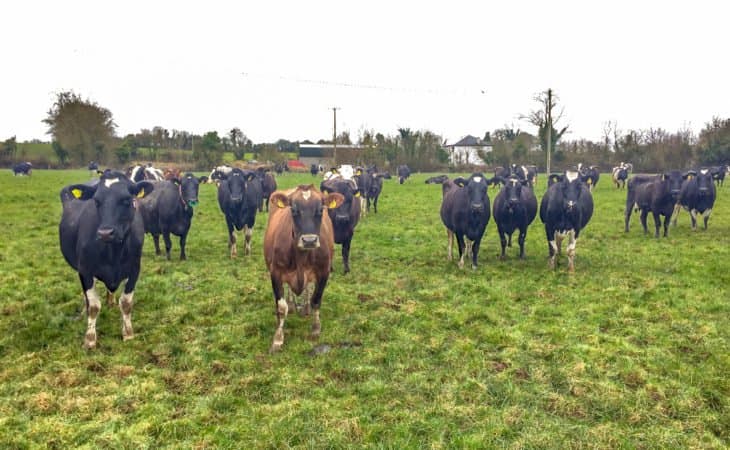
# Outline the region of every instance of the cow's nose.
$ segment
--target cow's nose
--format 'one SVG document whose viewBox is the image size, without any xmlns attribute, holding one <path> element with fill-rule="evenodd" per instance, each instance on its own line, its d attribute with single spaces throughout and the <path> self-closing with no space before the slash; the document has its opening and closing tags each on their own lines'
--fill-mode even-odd
<svg viewBox="0 0 730 450">
<path fill-rule="evenodd" d="M 575 201 L 568 201 L 567 203 L 568 209 L 570 209 L 574 208 L 575 205 Z"/>
<path fill-rule="evenodd" d="M 349 222 L 349 216 L 347 215 L 338 215 L 335 217 L 335 221 L 341 223 Z"/>
<path fill-rule="evenodd" d="M 319 236 L 315 234 L 307 234 L 300 237 L 299 247 L 305 249 L 311 249 L 319 247 Z"/>
<path fill-rule="evenodd" d="M 108 242 L 112 240 L 114 236 L 114 229 L 112 228 L 101 228 L 97 230 L 97 234 L 98 238 L 99 239 L 105 242 Z"/>
<path fill-rule="evenodd" d="M 483 209 L 483 204 L 481 203 L 472 203 L 471 208 L 475 211 L 482 211 Z"/>
<path fill-rule="evenodd" d="M 241 201 L 242 200 L 242 196 L 233 196 L 232 194 L 231 199 L 232 201 L 237 202 Z"/>
</svg>

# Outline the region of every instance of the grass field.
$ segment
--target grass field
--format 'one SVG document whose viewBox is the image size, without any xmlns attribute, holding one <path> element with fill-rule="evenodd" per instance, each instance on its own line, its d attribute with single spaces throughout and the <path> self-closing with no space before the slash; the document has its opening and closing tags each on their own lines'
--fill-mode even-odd
<svg viewBox="0 0 730 450">
<path fill-rule="evenodd" d="M 88 171 L 36 171 L 32 177 L 14 178 L 8 170 L 0 175 L 0 448 L 10 448 L 432 448 L 726 448 L 730 443 L 730 298 L 730 187 L 721 188 L 708 231 L 691 232 L 686 211 L 666 239 L 644 236 L 635 214 L 630 234 L 623 233 L 624 192 L 613 189 L 605 173 L 594 192 L 595 214 L 578 243 L 575 275 L 568 275 L 564 259 L 556 272 L 547 268 L 545 235 L 538 217 L 528 231 L 525 261 L 517 259 L 518 248 L 510 248 L 508 260 L 498 261 L 499 242 L 493 221 L 488 225 L 476 272 L 446 261 L 446 234 L 439 218 L 440 186 L 424 185 L 426 174 L 416 174 L 404 185 L 385 182 L 378 215 L 370 213 L 358 226 L 351 253 L 352 274 L 343 275 L 339 254 L 322 303 L 322 335 L 318 343 L 308 339 L 310 320 L 292 314 L 285 324 L 286 341 L 280 354 L 268 354 L 275 327 L 274 304 L 261 250 L 266 214 L 258 215 L 251 257 L 228 258 L 225 222 L 216 202 L 214 185 L 202 186 L 184 262 L 155 257 L 151 238 L 147 236 L 134 306 L 135 340 L 121 342 L 120 310 L 103 305 L 97 325 L 100 347 L 90 352 L 81 348 L 86 322 L 80 314 L 82 295 L 77 275 L 62 259 L 56 234 L 62 208 L 57 194 L 63 185 L 85 180 Z M 279 176 L 280 188 L 314 180 L 308 174 Z M 536 190 L 539 199 L 544 191 L 544 176 Z M 180 251 L 175 237 L 173 255 Z"/>
</svg>

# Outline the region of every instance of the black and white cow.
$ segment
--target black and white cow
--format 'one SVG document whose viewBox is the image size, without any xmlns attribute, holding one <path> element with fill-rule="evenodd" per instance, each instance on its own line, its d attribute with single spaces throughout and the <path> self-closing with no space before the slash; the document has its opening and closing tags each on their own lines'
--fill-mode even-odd
<svg viewBox="0 0 730 450">
<path fill-rule="evenodd" d="M 233 167 L 226 165 L 221 165 L 213 168 L 211 172 L 207 178 L 207 183 L 214 184 L 212 183 L 219 184 L 223 180 L 227 178 L 227 176 L 233 171 Z"/>
<path fill-rule="evenodd" d="M 138 182 L 143 180 L 154 181 L 160 181 L 164 180 L 164 175 L 163 171 L 154 167 L 150 163 L 146 166 L 138 165 L 132 166 L 127 169 L 127 175 L 130 180 L 134 182 Z"/>
<path fill-rule="evenodd" d="M 519 230 L 520 259 L 524 259 L 524 244 L 528 227 L 535 218 L 537 211 L 537 199 L 527 180 L 513 176 L 500 180 L 504 186 L 495 198 L 492 212 L 499 234 L 501 245 L 501 258 L 505 259 L 505 246 L 511 246 L 512 236 L 515 230 Z"/>
<path fill-rule="evenodd" d="M 237 256 L 236 238 L 234 230 L 243 230 L 245 237 L 245 255 L 249 255 L 251 251 L 251 238 L 258 208 L 261 204 L 262 198 L 261 184 L 254 171 L 243 171 L 235 167 L 226 178 L 220 182 L 218 189 L 218 200 L 219 206 L 225 217 L 228 229 L 229 241 L 228 246 L 231 259 Z"/>
<path fill-rule="evenodd" d="M 664 216 L 664 237 L 668 237 L 668 226 L 680 193 L 683 181 L 689 177 L 689 173 L 683 175 L 680 171 L 675 170 L 648 178 L 635 176 L 631 180 L 627 194 L 627 200 L 625 212 L 625 231 L 629 232 L 629 221 L 632 207 L 641 210 L 640 218 L 644 233 L 648 233 L 647 224 L 647 216 L 651 212 L 654 218 L 655 228 L 655 237 L 658 238 L 661 224 L 660 216 Z"/>
<path fill-rule="evenodd" d="M 510 174 L 506 176 L 501 177 L 506 179 L 509 176 L 515 176 L 522 180 L 526 180 L 531 188 L 536 184 L 537 180 L 537 167 L 533 165 L 523 165 L 511 164 Z"/>
<path fill-rule="evenodd" d="M 692 230 L 696 230 L 697 223 L 696 218 L 698 213 L 702 214 L 704 222 L 704 228 L 707 229 L 708 221 L 712 212 L 716 196 L 716 192 L 712 173 L 708 168 L 704 168 L 693 174 L 682 185 L 677 202 L 674 208 L 673 215 L 673 224 L 676 226 L 678 215 L 682 208 L 690 212 Z"/>
<path fill-rule="evenodd" d="M 411 172 L 410 168 L 406 165 L 399 165 L 397 168 L 397 172 L 399 183 L 399 184 L 403 184 L 405 180 L 406 180 L 410 177 Z"/>
<path fill-rule="evenodd" d="M 14 165 L 12 169 L 14 176 L 22 175 L 20 176 L 28 176 L 32 175 L 32 163 L 28 162 L 21 162 Z"/>
<path fill-rule="evenodd" d="M 101 308 L 101 301 L 94 287 L 96 279 L 104 283 L 109 293 L 107 298 L 113 300 L 113 294 L 125 279 L 124 291 L 119 300 L 119 305 L 122 315 L 122 336 L 125 341 L 134 337 L 131 317 L 135 285 L 139 277 L 144 233 L 143 220 L 137 209 L 137 199 L 153 192 L 154 186 L 148 181 L 133 183 L 122 172 L 107 172 L 93 185 L 77 184 L 64 187 L 60 193 L 63 209 L 59 230 L 60 247 L 65 260 L 78 273 L 86 300 L 87 326 L 84 342 L 85 348 L 93 348 L 97 344 L 96 321 Z"/>
<path fill-rule="evenodd" d="M 349 257 L 351 244 L 354 234 L 355 228 L 359 221 L 361 210 L 361 205 L 360 200 L 362 197 L 360 190 L 355 180 L 347 180 L 340 178 L 336 178 L 321 182 L 320 188 L 321 194 L 339 193 L 343 196 L 344 200 L 337 208 L 328 208 L 327 210 L 333 226 L 334 236 L 334 243 L 342 245 L 342 254 L 344 273 L 350 272 Z"/>
<path fill-rule="evenodd" d="M 566 171 L 564 175 L 551 175 L 554 181 L 542 198 L 539 211 L 541 220 L 544 223 L 549 252 L 549 268 L 556 268 L 556 256 L 561 253 L 562 240 L 567 237 L 568 241 L 567 251 L 569 272 L 574 272 L 575 268 L 574 260 L 576 252 L 577 242 L 581 232 L 587 224 L 592 216 L 594 206 L 591 192 L 581 179 L 578 171 Z"/>
<path fill-rule="evenodd" d="M 198 193 L 201 180 L 190 173 L 186 173 L 183 177 L 157 183 L 154 192 L 139 202 L 140 211 L 144 220 L 145 230 L 153 236 L 156 254 L 160 256 L 159 238 L 161 234 L 164 240 L 167 260 L 171 258 L 170 254 L 172 245 L 170 233 L 180 237 L 180 260 L 186 260 L 185 248 L 188 234 L 190 228 L 195 207 L 198 203 Z"/>
<path fill-rule="evenodd" d="M 359 167 L 355 167 L 355 174 L 353 178 L 361 195 L 359 197 L 361 215 L 365 216 L 368 211 L 367 205 L 368 201 L 368 197 L 372 183 L 372 179 L 371 175 L 374 171 L 374 169 Z"/>
<path fill-rule="evenodd" d="M 582 167 L 580 171 L 580 175 L 583 182 L 584 181 L 589 188 L 590 192 L 596 186 L 598 182 L 600 177 L 600 173 L 597 165 L 592 165 L 588 167 Z"/>
<path fill-rule="evenodd" d="M 465 256 L 471 253 L 473 270 L 477 268 L 477 262 L 480 244 L 490 218 L 490 203 L 487 192 L 490 180 L 484 177 L 482 173 L 474 173 L 466 180 L 460 177 L 453 180 L 448 180 L 442 184 L 443 195 L 440 213 L 442 221 L 447 228 L 448 246 L 447 251 L 449 260 L 453 259 L 452 247 L 454 235 L 456 236 L 460 258 L 458 264 L 459 268 L 463 268 Z M 465 239 L 471 242 L 465 242 Z"/>
<path fill-rule="evenodd" d="M 626 185 L 626 180 L 628 179 L 629 171 L 627 167 L 622 165 L 612 168 L 612 179 L 617 188 L 624 188 Z"/>
</svg>

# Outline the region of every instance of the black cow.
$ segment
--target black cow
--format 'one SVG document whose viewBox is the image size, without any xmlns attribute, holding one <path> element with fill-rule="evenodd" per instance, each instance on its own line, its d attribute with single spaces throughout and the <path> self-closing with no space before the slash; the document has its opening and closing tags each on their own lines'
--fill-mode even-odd
<svg viewBox="0 0 730 450">
<path fill-rule="evenodd" d="M 673 224 L 676 225 L 678 215 L 682 208 L 686 209 L 690 213 L 692 229 L 696 231 L 696 217 L 698 213 L 703 214 L 704 228 L 707 229 L 708 222 L 713 208 L 716 197 L 716 190 L 713 181 L 713 173 L 708 169 L 700 169 L 698 173 L 693 173 L 682 185 L 677 202 L 674 208 L 673 215 Z"/>
<path fill-rule="evenodd" d="M 641 177 L 634 177 L 629 184 L 625 213 L 625 231 L 629 232 L 629 221 L 632 207 L 635 207 L 641 211 L 640 218 L 643 229 L 647 234 L 647 215 L 651 212 L 654 218 L 655 228 L 655 237 L 658 238 L 661 221 L 660 216 L 664 216 L 664 237 L 668 237 L 668 226 L 684 180 L 690 176 L 675 170 L 651 178 Z"/>
<path fill-rule="evenodd" d="M 186 260 L 185 246 L 193 215 L 193 209 L 198 203 L 199 184 L 204 181 L 187 172 L 181 179 L 174 179 L 158 183 L 153 193 L 140 202 L 140 211 L 144 220 L 145 230 L 153 236 L 156 254 L 160 256 L 159 238 L 162 234 L 165 245 L 167 259 L 170 260 L 171 244 L 170 233 L 180 237 L 180 260 Z"/>
<path fill-rule="evenodd" d="M 32 163 L 28 162 L 21 162 L 14 165 L 12 169 L 15 177 L 19 175 L 24 176 L 28 176 L 32 175 Z"/>
<path fill-rule="evenodd" d="M 312 176 L 316 176 L 319 172 L 319 166 L 316 164 L 311 164 L 310 168 L 310 172 Z"/>
<path fill-rule="evenodd" d="M 357 167 L 355 170 L 355 174 L 353 177 L 358 189 L 361 194 L 359 198 L 361 214 L 364 216 L 368 211 L 368 199 L 372 182 L 372 174 L 376 170 L 372 168 L 365 169 L 361 167 Z"/>
<path fill-rule="evenodd" d="M 588 223 L 593 213 L 593 202 L 592 195 L 585 183 L 581 179 L 578 171 L 566 171 L 565 175 L 551 175 L 554 181 L 542 198 L 539 211 L 541 220 L 544 223 L 549 252 L 549 268 L 556 268 L 556 256 L 561 253 L 562 240 L 567 236 L 568 240 L 567 251 L 569 272 L 574 272 L 575 268 L 574 261 L 576 250 L 577 241 L 582 230 Z"/>
<path fill-rule="evenodd" d="M 349 257 L 350 249 L 355 229 L 360 217 L 361 209 L 361 194 L 357 184 L 354 180 L 348 180 L 335 178 L 321 182 L 320 190 L 323 194 L 336 193 L 341 193 L 344 199 L 341 205 L 336 208 L 328 208 L 328 213 L 333 225 L 334 235 L 334 243 L 342 245 L 342 256 L 344 269 L 344 273 L 350 272 Z"/>
<path fill-rule="evenodd" d="M 488 197 L 487 190 L 490 180 L 486 179 L 481 173 L 474 173 L 466 180 L 460 177 L 452 181 L 448 180 L 442 184 L 443 195 L 440 216 L 447 229 L 448 243 L 448 259 L 452 260 L 453 237 L 456 236 L 460 259 L 458 264 L 459 268 L 463 268 L 465 255 L 471 252 L 472 262 L 472 268 L 476 269 L 480 244 L 490 217 L 490 202 Z M 472 242 L 467 246 L 465 238 Z"/>
<path fill-rule="evenodd" d="M 724 184 L 724 180 L 727 172 L 730 170 L 730 166 L 726 165 L 717 166 L 710 169 L 712 178 L 718 186 L 722 186 Z"/>
<path fill-rule="evenodd" d="M 143 220 L 137 209 L 137 199 L 153 192 L 154 186 L 147 180 L 134 184 L 122 172 L 109 172 L 102 175 L 101 179 L 92 186 L 85 184 L 77 184 L 64 187 L 60 193 L 63 209 L 59 230 L 60 247 L 65 260 L 78 273 L 86 300 L 87 326 L 84 342 L 85 348 L 94 348 L 97 342 L 96 321 L 102 305 L 94 286 L 96 278 L 105 284 L 111 299 L 123 280 L 127 280 L 118 303 L 122 314 L 122 336 L 125 341 L 134 337 L 131 318 L 134 290 L 140 271 L 140 262 L 144 237 L 144 227 Z"/>
<path fill-rule="evenodd" d="M 506 245 L 511 247 L 512 233 L 519 228 L 520 259 L 524 259 L 524 245 L 527 229 L 534 219 L 537 212 L 537 199 L 527 180 L 521 179 L 513 176 L 505 180 L 499 180 L 505 185 L 495 198 L 492 212 L 499 234 L 501 245 L 501 258 L 504 259 Z"/>
<path fill-rule="evenodd" d="M 245 237 L 245 255 L 249 255 L 251 251 L 251 239 L 257 211 L 261 204 L 262 198 L 261 184 L 254 171 L 244 171 L 235 167 L 226 178 L 220 182 L 218 189 L 218 200 L 219 206 L 225 217 L 228 229 L 229 239 L 228 245 L 231 259 L 237 255 L 236 239 L 234 229 L 243 230 Z"/>
<path fill-rule="evenodd" d="M 90 161 L 88 165 L 88 170 L 95 173 L 99 170 L 99 166 L 97 162 L 93 161 Z"/>
<path fill-rule="evenodd" d="M 441 175 L 439 176 L 431 177 L 426 180 L 424 184 L 442 184 L 447 180 L 450 178 L 446 175 Z"/>
<path fill-rule="evenodd" d="M 397 173 L 399 181 L 399 184 L 403 184 L 405 180 L 409 178 L 411 172 L 410 168 L 406 165 L 399 165 L 397 169 Z"/>
<path fill-rule="evenodd" d="M 586 183 L 590 191 L 596 186 L 599 180 L 600 176 L 599 170 L 597 165 L 593 165 L 586 168 L 583 167 L 580 174 L 582 181 Z"/>
<path fill-rule="evenodd" d="M 370 179 L 369 183 L 370 183 L 366 201 L 366 211 L 369 212 L 370 210 L 371 200 L 373 205 L 375 214 L 377 211 L 377 205 L 379 197 L 382 191 L 383 185 L 383 175 L 378 173 L 370 173 L 366 174 Z"/>
<path fill-rule="evenodd" d="M 275 179 L 273 175 L 265 169 L 260 168 L 256 170 L 257 178 L 261 181 L 262 198 L 262 202 L 263 206 L 268 213 L 269 210 L 269 198 L 272 193 L 277 190 L 277 184 Z M 263 211 L 263 207 L 259 207 L 259 212 Z"/>
</svg>

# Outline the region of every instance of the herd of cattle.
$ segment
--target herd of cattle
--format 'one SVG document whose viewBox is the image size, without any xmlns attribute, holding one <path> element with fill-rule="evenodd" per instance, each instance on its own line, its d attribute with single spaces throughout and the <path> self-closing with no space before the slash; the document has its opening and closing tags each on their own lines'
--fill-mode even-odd
<svg viewBox="0 0 730 450">
<path fill-rule="evenodd" d="M 389 173 L 379 172 L 376 166 L 356 167 L 345 165 L 326 172 L 318 188 L 311 184 L 278 191 L 275 178 L 268 169 L 248 170 L 226 166 L 215 167 L 207 177 L 161 171 L 149 166 L 135 166 L 125 171 L 101 170 L 99 179 L 64 187 L 60 193 L 63 211 L 59 229 L 61 251 L 68 264 L 78 272 L 86 302 L 87 324 L 84 344 L 88 349 L 97 346 L 96 321 L 102 304 L 94 286 L 97 279 L 107 287 L 107 301 L 112 304 L 115 291 L 125 282 L 118 304 L 122 314 L 122 336 L 125 340 L 133 337 L 131 317 L 135 285 L 139 276 L 144 233 L 153 235 L 156 253 L 160 255 L 159 236 L 163 236 L 167 260 L 171 251 L 171 234 L 180 237 L 180 259 L 186 259 L 185 244 L 198 198 L 199 184 L 216 183 L 219 207 L 227 222 L 229 255 L 237 255 L 235 230 L 242 231 L 245 237 L 245 254 L 250 254 L 252 232 L 258 212 L 268 211 L 269 219 L 264 235 L 264 258 L 271 280 L 278 323 L 270 350 L 278 351 L 284 343 L 283 326 L 289 310 L 300 309 L 312 314 L 312 336 L 320 334 L 319 310 L 323 293 L 333 268 L 334 244 L 341 244 L 344 273 L 350 272 L 349 252 L 359 218 L 372 208 L 377 214 L 377 202 Z M 535 166 L 514 166 L 496 169 L 493 178 L 480 173 L 452 179 L 445 175 L 429 178 L 426 184 L 442 184 L 441 219 L 447 230 L 449 261 L 453 258 L 453 239 L 457 241 L 460 269 L 469 256 L 473 268 L 477 268 L 479 248 L 492 212 L 500 239 L 502 259 L 514 233 L 518 230 L 519 258 L 525 258 L 524 244 L 528 228 L 538 214 L 543 223 L 548 246 L 549 266 L 555 268 L 563 239 L 567 239 L 568 271 L 573 271 L 578 238 L 593 214 L 592 189 L 599 180 L 597 167 L 580 167 L 548 176 L 548 187 L 539 204 L 534 191 L 537 175 Z M 626 232 L 632 211 L 641 211 L 641 222 L 646 234 L 648 213 L 654 216 L 657 238 L 660 230 L 660 216 L 664 216 L 664 237 L 669 220 L 683 208 L 689 211 L 695 230 L 697 214 L 703 214 L 705 229 L 715 201 L 715 183 L 722 183 L 727 167 L 720 172 L 707 168 L 682 172 L 672 171 L 657 175 L 635 175 L 628 179 L 625 218 Z M 621 188 L 631 170 L 630 165 L 622 163 L 611 171 L 614 182 Z M 491 206 L 488 194 L 489 186 L 502 185 Z M 410 170 L 398 167 L 398 177 L 402 184 L 410 174 Z M 294 297 L 304 294 L 304 306 L 297 305 Z"/>
</svg>

